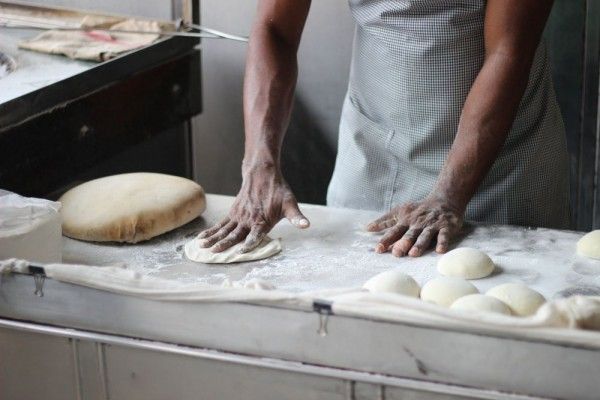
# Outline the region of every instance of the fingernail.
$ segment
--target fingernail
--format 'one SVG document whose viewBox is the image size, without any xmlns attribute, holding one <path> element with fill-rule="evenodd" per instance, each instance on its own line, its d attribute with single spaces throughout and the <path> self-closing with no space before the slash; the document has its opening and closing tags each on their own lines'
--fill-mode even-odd
<svg viewBox="0 0 600 400">
<path fill-rule="evenodd" d="M 294 225 L 301 227 L 306 227 L 309 225 L 309 221 L 307 219 L 303 218 L 294 218 L 292 221 Z"/>
<path fill-rule="evenodd" d="M 392 251 L 392 254 L 396 257 L 401 258 L 399 257 L 403 257 L 407 254 L 401 251 Z"/>
<path fill-rule="evenodd" d="M 383 244 L 379 244 L 375 247 L 375 251 L 378 253 L 383 253 L 385 250 L 385 246 L 381 245 Z"/>
</svg>

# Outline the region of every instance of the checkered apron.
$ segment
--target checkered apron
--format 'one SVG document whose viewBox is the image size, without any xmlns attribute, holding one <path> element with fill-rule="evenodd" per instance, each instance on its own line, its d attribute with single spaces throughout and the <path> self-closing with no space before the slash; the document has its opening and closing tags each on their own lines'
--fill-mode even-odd
<svg viewBox="0 0 600 400">
<path fill-rule="evenodd" d="M 349 0 L 356 24 L 350 79 L 341 117 L 337 160 L 327 199 L 330 206 L 386 211 L 395 205 L 424 199 L 433 188 L 456 134 L 462 107 L 484 60 L 484 43 L 483 30 L 486 2 L 482 0 Z M 545 47 L 542 41 L 536 52 L 527 86 L 511 130 L 501 152 L 467 208 L 466 219 L 493 223 L 566 228 L 569 222 L 568 175 L 569 168 L 564 127 L 553 88 Z"/>
</svg>

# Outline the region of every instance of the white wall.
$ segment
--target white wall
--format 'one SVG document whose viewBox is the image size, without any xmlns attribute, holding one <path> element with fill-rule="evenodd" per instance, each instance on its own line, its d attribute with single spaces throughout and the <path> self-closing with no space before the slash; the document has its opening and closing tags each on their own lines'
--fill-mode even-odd
<svg viewBox="0 0 600 400">
<path fill-rule="evenodd" d="M 314 189 L 320 193 L 308 194 L 309 200 L 320 196 L 329 177 L 321 176 L 314 182 L 297 176 L 310 174 L 302 172 L 301 162 L 315 163 L 317 172 L 322 169 L 319 163 L 324 162 L 328 169 L 334 161 L 318 159 L 323 157 L 332 158 L 337 142 L 337 131 L 342 102 L 346 89 L 354 25 L 346 1 L 313 1 L 299 54 L 299 80 L 297 88 L 297 103 L 288 135 L 290 140 L 305 146 L 303 151 L 318 158 L 306 161 L 306 154 L 288 154 L 287 172 L 292 187 L 296 186 L 298 191 Z M 243 151 L 242 85 L 246 48 L 245 44 L 219 40 L 205 40 L 202 46 L 203 114 L 194 120 L 195 177 L 210 193 L 236 194 L 241 181 L 240 168 Z M 239 34 L 248 35 L 255 12 L 256 0 L 201 0 L 201 20 L 205 25 Z"/>
</svg>

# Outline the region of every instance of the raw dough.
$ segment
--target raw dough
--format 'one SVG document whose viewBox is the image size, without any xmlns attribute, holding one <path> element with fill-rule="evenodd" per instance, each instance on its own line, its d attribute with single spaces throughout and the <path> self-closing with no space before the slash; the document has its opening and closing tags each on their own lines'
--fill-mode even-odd
<svg viewBox="0 0 600 400">
<path fill-rule="evenodd" d="M 446 307 L 450 307 L 454 301 L 463 296 L 479 293 L 478 289 L 472 284 L 465 279 L 454 277 L 438 277 L 429 281 L 422 287 L 420 296 L 422 300 Z"/>
<path fill-rule="evenodd" d="M 193 181 L 181 177 L 152 173 L 131 173 L 101 178 L 84 183 L 66 192 L 59 200 L 62 204 L 63 234 L 72 238 L 90 241 L 113 241 L 134 243 L 152 238 L 186 224 L 200 215 L 207 208 L 203 188 Z"/>
<path fill-rule="evenodd" d="M 246 253 L 239 253 L 242 247 L 244 242 L 239 243 L 220 253 L 214 253 L 208 248 L 199 247 L 199 238 L 195 238 L 185 244 L 184 248 L 185 254 L 189 260 L 204 263 L 216 263 L 223 264 L 252 261 L 268 258 L 280 252 L 282 248 L 279 238 L 274 240 L 266 236 L 259 245 L 254 249 Z"/>
<path fill-rule="evenodd" d="M 600 259 L 600 230 L 595 230 L 584 235 L 577 243 L 577 253 L 583 256 L 596 259 Z"/>
<path fill-rule="evenodd" d="M 419 297 L 420 288 L 417 282 L 410 276 L 396 269 L 393 270 L 385 271 L 369 279 L 363 286 L 363 288 L 371 292 L 389 292 L 417 298 Z"/>
<path fill-rule="evenodd" d="M 472 294 L 460 298 L 453 302 L 450 308 L 457 310 L 480 312 L 486 312 L 497 313 L 507 315 L 511 315 L 510 308 L 503 302 L 493 297 L 480 294 Z"/>
<path fill-rule="evenodd" d="M 443 275 L 448 276 L 458 277 L 466 279 L 477 279 L 489 276 L 494 271 L 494 263 L 485 253 L 477 249 L 464 247 L 455 249 L 443 255 L 438 262 L 438 272 Z"/>
<path fill-rule="evenodd" d="M 523 316 L 529 316 L 535 314 L 540 306 L 546 302 L 545 298 L 541 294 L 521 283 L 506 283 L 497 286 L 487 291 L 486 295 L 497 298 L 508 305 L 514 315 Z"/>
</svg>

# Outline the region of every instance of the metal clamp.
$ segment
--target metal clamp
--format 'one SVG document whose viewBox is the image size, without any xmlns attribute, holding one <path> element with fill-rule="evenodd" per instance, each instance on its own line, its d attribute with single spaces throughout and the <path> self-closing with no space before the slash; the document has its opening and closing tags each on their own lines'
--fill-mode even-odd
<svg viewBox="0 0 600 400">
<path fill-rule="evenodd" d="M 331 301 L 321 300 L 315 300 L 313 303 L 313 310 L 319 314 L 319 325 L 317 331 L 318 334 L 323 337 L 327 336 L 328 332 L 327 331 L 327 325 L 329 316 L 333 315 L 332 306 L 333 303 Z"/>
<path fill-rule="evenodd" d="M 46 277 L 45 270 L 41 267 L 29 266 L 29 270 L 31 274 L 32 274 L 34 278 L 35 288 L 34 294 L 39 297 L 44 297 L 43 288 Z"/>
</svg>

